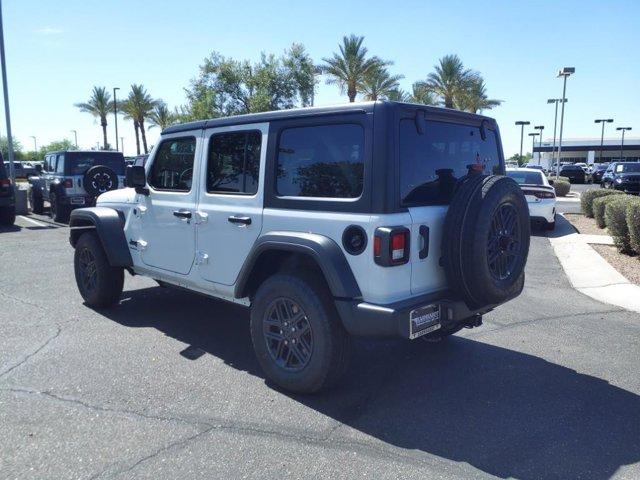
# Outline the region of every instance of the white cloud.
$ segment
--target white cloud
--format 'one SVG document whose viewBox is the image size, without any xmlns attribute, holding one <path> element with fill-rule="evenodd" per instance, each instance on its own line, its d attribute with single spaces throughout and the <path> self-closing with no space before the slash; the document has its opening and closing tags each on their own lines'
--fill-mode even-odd
<svg viewBox="0 0 640 480">
<path fill-rule="evenodd" d="M 40 35 L 47 35 L 45 36 L 57 35 L 62 34 L 63 30 L 58 28 L 47 26 L 38 29 L 34 32 Z"/>
</svg>

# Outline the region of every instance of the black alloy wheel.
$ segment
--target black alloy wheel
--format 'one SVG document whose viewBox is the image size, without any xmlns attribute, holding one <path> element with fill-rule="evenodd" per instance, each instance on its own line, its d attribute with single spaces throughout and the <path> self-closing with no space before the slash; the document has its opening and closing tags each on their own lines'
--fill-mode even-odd
<svg viewBox="0 0 640 480">
<path fill-rule="evenodd" d="M 83 287 L 87 293 L 94 293 L 97 287 L 97 269 L 95 257 L 89 248 L 83 248 L 79 253 L 79 259 L 78 266 L 80 277 L 79 279 Z"/>
<path fill-rule="evenodd" d="M 493 215 L 489 232 L 487 243 L 487 260 L 491 274 L 495 280 L 503 280 L 509 277 L 514 267 L 521 259 L 519 215 L 514 205 L 508 203 L 504 203 L 497 208 Z"/>
<path fill-rule="evenodd" d="M 274 362 L 281 368 L 288 371 L 300 371 L 308 365 L 313 353 L 313 332 L 308 317 L 300 305 L 291 299 L 283 297 L 279 297 L 272 302 L 266 310 L 263 320 L 263 336 L 269 353 Z"/>
</svg>

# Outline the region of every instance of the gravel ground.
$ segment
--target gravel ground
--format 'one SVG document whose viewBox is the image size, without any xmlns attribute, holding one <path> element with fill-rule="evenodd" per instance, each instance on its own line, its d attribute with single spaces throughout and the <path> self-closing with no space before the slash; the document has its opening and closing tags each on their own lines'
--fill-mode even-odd
<svg viewBox="0 0 640 480">
<path fill-rule="evenodd" d="M 602 229 L 598 228 L 596 224 L 594 219 L 588 218 L 582 214 L 566 213 L 565 218 L 577 229 L 579 233 L 584 234 L 605 235 L 609 235 L 607 229 Z"/>
<path fill-rule="evenodd" d="M 640 285 L 640 258 L 637 256 L 630 256 L 619 252 L 615 246 L 605 245 L 600 245 L 592 244 L 591 246 L 609 263 L 625 277 L 631 282 Z"/>
</svg>

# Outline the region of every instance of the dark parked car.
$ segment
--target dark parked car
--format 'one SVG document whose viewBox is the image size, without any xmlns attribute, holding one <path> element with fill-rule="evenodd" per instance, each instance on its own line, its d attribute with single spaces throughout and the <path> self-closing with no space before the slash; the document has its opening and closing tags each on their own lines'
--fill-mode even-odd
<svg viewBox="0 0 640 480">
<path fill-rule="evenodd" d="M 2 159 L 2 155 L 0 153 L 0 225 L 13 225 L 15 221 L 15 194 L 12 182 L 8 175 L 8 172 Z"/>
<path fill-rule="evenodd" d="M 640 162 L 615 162 L 610 165 L 602 177 L 601 183 L 601 187 L 619 190 L 629 193 L 636 194 L 640 194 Z"/>
<path fill-rule="evenodd" d="M 585 183 L 586 179 L 586 175 L 584 170 L 582 167 L 575 165 L 566 165 L 561 167 L 560 171 L 560 175 L 569 178 L 570 183 Z"/>
<path fill-rule="evenodd" d="M 603 163 L 599 164 L 595 164 L 592 171 L 591 176 L 593 183 L 599 183 L 602 181 L 602 177 L 605 171 L 606 171 L 610 164 L 608 163 Z"/>
</svg>

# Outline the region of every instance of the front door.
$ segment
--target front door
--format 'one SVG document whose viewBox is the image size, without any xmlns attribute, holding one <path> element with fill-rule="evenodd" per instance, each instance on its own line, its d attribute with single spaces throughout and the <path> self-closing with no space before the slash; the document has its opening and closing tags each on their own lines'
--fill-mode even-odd
<svg viewBox="0 0 640 480">
<path fill-rule="evenodd" d="M 214 128 L 206 130 L 203 142 L 205 152 L 202 163 L 205 174 L 201 176 L 198 207 L 197 244 L 197 261 L 200 274 L 205 280 L 229 286 L 234 284 L 245 259 L 259 235 L 262 227 L 262 219 L 264 180 L 264 170 L 268 131 L 268 124 L 249 125 Z"/>
<path fill-rule="evenodd" d="M 192 266 L 195 253 L 195 210 L 198 186 L 193 180 L 198 174 L 197 152 L 201 139 L 194 135 L 176 134 L 171 137 L 164 138 L 158 146 L 147 170 L 147 178 L 150 194 L 144 198 L 139 206 L 141 222 L 141 238 L 137 240 L 143 262 L 148 266 L 184 275 L 188 274 Z"/>
</svg>

